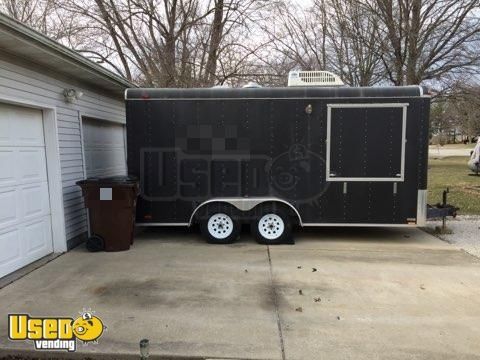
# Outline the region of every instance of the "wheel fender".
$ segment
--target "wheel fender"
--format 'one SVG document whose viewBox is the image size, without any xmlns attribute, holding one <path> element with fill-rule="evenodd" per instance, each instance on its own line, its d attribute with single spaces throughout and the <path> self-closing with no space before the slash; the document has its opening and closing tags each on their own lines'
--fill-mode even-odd
<svg viewBox="0 0 480 360">
<path fill-rule="evenodd" d="M 272 202 L 280 203 L 290 208 L 296 215 L 299 225 L 303 226 L 302 219 L 297 209 L 291 204 L 287 201 L 277 198 L 216 198 L 205 201 L 197 206 L 192 213 L 189 220 L 189 227 L 193 224 L 194 219 L 199 210 L 205 206 L 212 203 L 225 203 L 233 206 L 239 210 L 243 212 L 248 211 L 259 205 L 267 203 L 274 203 Z"/>
</svg>

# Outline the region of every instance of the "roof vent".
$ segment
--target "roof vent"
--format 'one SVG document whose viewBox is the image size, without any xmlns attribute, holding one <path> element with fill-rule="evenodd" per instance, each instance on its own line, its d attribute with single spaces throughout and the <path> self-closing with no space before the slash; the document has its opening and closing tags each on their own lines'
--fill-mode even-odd
<svg viewBox="0 0 480 360">
<path fill-rule="evenodd" d="M 344 84 L 340 77 L 330 72 L 326 71 L 290 71 L 288 79 L 288 86 L 339 86 L 343 86 Z"/>
</svg>

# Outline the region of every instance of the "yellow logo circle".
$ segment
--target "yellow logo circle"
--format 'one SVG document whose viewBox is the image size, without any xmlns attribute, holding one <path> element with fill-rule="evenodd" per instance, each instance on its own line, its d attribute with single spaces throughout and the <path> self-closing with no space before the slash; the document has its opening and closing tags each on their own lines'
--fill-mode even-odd
<svg viewBox="0 0 480 360">
<path fill-rule="evenodd" d="M 76 319 L 74 321 L 72 325 L 72 330 L 75 336 L 80 340 L 87 342 L 94 341 L 99 338 L 102 334 L 104 330 L 104 326 L 102 322 L 99 318 L 95 316 L 90 313 L 86 312 Z"/>
</svg>

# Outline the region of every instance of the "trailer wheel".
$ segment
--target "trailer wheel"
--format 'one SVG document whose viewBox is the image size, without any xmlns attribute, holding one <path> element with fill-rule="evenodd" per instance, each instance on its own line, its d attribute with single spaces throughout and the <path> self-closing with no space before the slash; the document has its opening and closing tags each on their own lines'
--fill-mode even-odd
<svg viewBox="0 0 480 360">
<path fill-rule="evenodd" d="M 251 224 L 251 231 L 258 243 L 266 245 L 274 245 L 278 244 L 291 243 L 292 239 L 291 236 L 292 223 L 291 219 L 283 209 L 272 206 L 265 206 L 255 220 Z"/>
<path fill-rule="evenodd" d="M 239 236 L 241 225 L 231 208 L 227 206 L 211 206 L 206 209 L 204 213 L 200 218 L 200 226 L 202 234 L 206 237 L 207 242 L 214 244 L 228 244 L 234 242 Z"/>
</svg>

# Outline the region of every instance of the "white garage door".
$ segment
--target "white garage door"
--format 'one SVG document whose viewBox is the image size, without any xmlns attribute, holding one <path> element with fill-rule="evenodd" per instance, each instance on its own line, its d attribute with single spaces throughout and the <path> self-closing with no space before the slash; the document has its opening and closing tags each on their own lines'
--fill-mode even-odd
<svg viewBox="0 0 480 360">
<path fill-rule="evenodd" d="M 0 103 L 0 278 L 52 252 L 53 248 L 51 230 L 51 218 L 50 211 L 42 114 L 40 110 L 29 109 Z"/>
<path fill-rule="evenodd" d="M 87 177 L 125 175 L 127 170 L 126 169 L 124 126 L 120 124 L 115 124 L 104 121 L 101 121 L 88 118 L 83 118 L 83 138 L 86 169 Z"/>
</svg>

